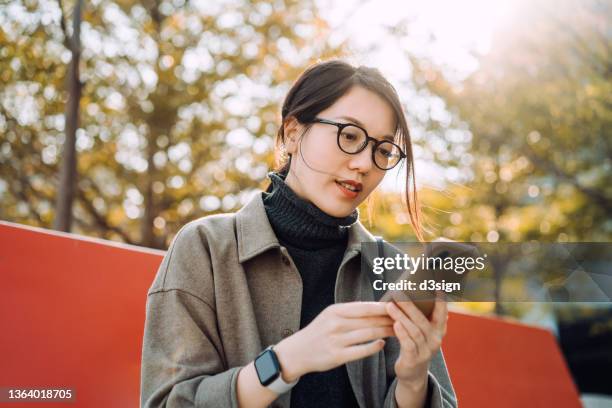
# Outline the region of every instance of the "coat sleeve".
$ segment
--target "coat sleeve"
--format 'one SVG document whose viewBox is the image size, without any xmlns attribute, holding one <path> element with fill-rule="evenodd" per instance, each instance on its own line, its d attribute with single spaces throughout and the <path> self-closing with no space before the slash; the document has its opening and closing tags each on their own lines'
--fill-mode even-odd
<svg viewBox="0 0 612 408">
<path fill-rule="evenodd" d="M 430 365 L 430 369 L 428 373 L 428 387 L 426 401 L 424 407 L 429 408 L 456 408 L 458 405 L 455 393 L 448 372 L 441 349 L 433 358 Z M 386 408 L 398 408 L 395 398 L 395 391 L 397 384 L 397 378 L 394 378 L 387 391 L 383 407 Z"/>
<path fill-rule="evenodd" d="M 236 390 L 237 378 L 240 367 L 228 368 L 224 357 L 222 343 L 218 332 L 214 304 L 210 256 L 196 226 L 188 224 L 177 235 L 161 264 L 147 296 L 146 313 L 142 350 L 140 403 L 141 407 L 238 407 Z"/>
</svg>

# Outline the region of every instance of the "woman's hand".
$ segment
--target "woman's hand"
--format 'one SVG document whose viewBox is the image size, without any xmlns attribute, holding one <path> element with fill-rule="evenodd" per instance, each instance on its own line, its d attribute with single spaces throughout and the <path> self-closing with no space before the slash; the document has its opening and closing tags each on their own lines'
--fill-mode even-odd
<svg viewBox="0 0 612 408">
<path fill-rule="evenodd" d="M 388 314 L 385 303 L 377 302 L 347 302 L 328 306 L 307 326 L 280 342 L 274 347 L 279 359 L 285 381 L 292 381 L 309 372 L 326 371 L 341 365 L 347 362 L 364 358 L 381 350 L 385 343 L 382 339 L 394 335 L 393 326 L 393 320 Z"/>
<path fill-rule="evenodd" d="M 394 320 L 393 328 L 401 347 L 400 353 L 394 367 L 399 386 L 404 386 L 409 389 L 415 389 L 427 384 L 427 375 L 431 358 L 437 353 L 441 346 L 442 339 L 446 333 L 447 327 L 448 311 L 446 302 L 439 293 L 436 299 L 430 322 L 411 301 L 401 302 L 388 302 L 386 306 L 389 314 Z"/>
</svg>

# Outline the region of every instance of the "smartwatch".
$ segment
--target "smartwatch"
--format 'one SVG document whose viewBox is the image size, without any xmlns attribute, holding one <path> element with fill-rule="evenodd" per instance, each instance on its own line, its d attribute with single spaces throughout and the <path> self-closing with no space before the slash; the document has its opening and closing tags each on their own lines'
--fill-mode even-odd
<svg viewBox="0 0 612 408">
<path fill-rule="evenodd" d="M 297 384 L 298 380 L 291 383 L 288 383 L 283 380 L 281 373 L 281 368 L 276 354 L 272 346 L 269 346 L 260 353 L 256 358 L 254 362 L 255 369 L 261 385 L 280 395 L 288 391 Z"/>
</svg>

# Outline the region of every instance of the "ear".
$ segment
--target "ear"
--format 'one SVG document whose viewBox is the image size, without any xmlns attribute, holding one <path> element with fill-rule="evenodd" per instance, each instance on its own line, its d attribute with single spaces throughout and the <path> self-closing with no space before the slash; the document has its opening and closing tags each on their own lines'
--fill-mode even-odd
<svg viewBox="0 0 612 408">
<path fill-rule="evenodd" d="M 294 116 L 287 118 L 284 124 L 284 139 L 285 149 L 288 154 L 294 154 L 297 150 L 299 138 L 300 133 L 302 129 L 302 126 Z"/>
</svg>

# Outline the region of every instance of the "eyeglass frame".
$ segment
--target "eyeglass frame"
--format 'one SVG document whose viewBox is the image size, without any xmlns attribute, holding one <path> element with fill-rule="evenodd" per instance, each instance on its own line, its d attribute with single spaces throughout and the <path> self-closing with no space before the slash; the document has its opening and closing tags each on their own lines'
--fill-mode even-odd
<svg viewBox="0 0 612 408">
<path fill-rule="evenodd" d="M 337 136 L 337 145 L 342 152 L 353 155 L 360 153 L 367 148 L 368 144 L 372 141 L 374 142 L 374 146 L 372 150 L 372 161 L 376 167 L 377 167 L 381 170 L 386 171 L 390 170 L 396 167 L 401 161 L 407 157 L 400 146 L 389 140 L 379 140 L 370 136 L 365 128 L 353 123 L 343 123 L 337 122 L 327 119 L 316 117 L 307 122 L 312 123 L 319 123 L 332 125 L 338 127 Z M 354 152 L 348 152 L 343 149 L 340 144 L 340 136 L 344 127 L 353 126 L 358 128 L 364 132 L 366 139 L 366 141 L 358 151 Z M 375 159 L 375 153 L 379 145 L 384 143 L 390 143 L 398 148 L 400 155 L 400 159 L 391 167 L 386 169 L 379 166 Z"/>
</svg>

